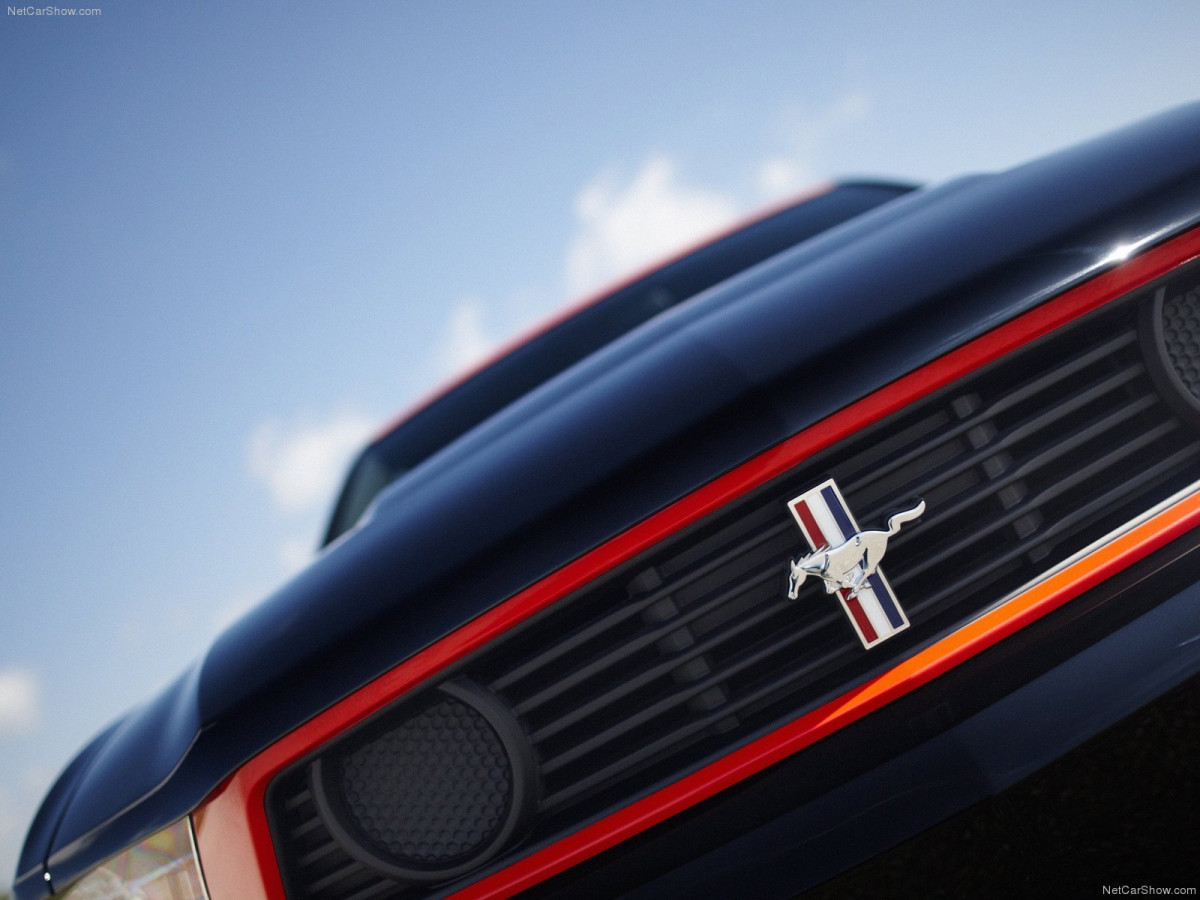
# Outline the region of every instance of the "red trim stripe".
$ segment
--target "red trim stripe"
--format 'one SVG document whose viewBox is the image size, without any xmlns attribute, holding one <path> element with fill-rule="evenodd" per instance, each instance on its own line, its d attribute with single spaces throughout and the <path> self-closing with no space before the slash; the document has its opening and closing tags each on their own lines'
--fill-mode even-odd
<svg viewBox="0 0 1200 900">
<path fill-rule="evenodd" d="M 829 542 L 820 527 L 807 503 L 802 500 L 793 506 L 803 522 L 813 547 L 829 546 Z"/>
<path fill-rule="evenodd" d="M 848 596 L 849 592 L 842 588 L 839 593 L 858 626 L 867 644 L 873 644 L 878 640 L 878 636 L 863 608 L 857 596 L 852 597 Z"/>
</svg>

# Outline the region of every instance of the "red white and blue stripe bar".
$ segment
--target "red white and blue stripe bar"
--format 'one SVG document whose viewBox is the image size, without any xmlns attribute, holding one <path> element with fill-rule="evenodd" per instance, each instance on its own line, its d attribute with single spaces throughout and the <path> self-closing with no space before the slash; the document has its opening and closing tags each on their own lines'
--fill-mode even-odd
<svg viewBox="0 0 1200 900">
<path fill-rule="evenodd" d="M 860 531 L 835 482 L 829 479 L 790 501 L 788 505 L 812 550 L 816 551 L 838 546 Z M 870 648 L 909 627 L 909 623 L 882 571 L 877 570 L 853 598 L 846 588 L 835 592 L 864 647 Z"/>
</svg>

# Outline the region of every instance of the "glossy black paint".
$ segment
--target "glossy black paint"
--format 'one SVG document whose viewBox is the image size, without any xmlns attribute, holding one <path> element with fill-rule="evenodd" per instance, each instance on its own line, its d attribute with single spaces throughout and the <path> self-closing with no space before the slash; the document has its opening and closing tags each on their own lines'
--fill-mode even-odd
<svg viewBox="0 0 1200 900">
<path fill-rule="evenodd" d="M 191 810 L 238 765 L 310 716 L 489 607 L 696 487 L 868 392 L 1113 264 L 1116 247 L 1151 245 L 1200 222 L 1200 109 L 1195 104 L 999 175 L 969 179 L 903 197 L 802 244 L 677 306 L 546 382 L 421 463 L 381 495 L 366 523 L 331 546 L 313 565 L 222 635 L 204 658 L 164 695 L 104 733 L 64 775 L 32 827 L 20 865 L 18 898 L 43 897 L 42 861 L 60 884 Z"/>
</svg>

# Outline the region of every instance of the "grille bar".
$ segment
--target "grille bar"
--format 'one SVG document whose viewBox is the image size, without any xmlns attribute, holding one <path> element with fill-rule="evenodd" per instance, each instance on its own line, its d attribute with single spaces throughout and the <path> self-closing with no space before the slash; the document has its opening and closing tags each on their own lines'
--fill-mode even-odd
<svg viewBox="0 0 1200 900">
<path fill-rule="evenodd" d="M 588 753 L 593 752 L 637 727 L 672 712 L 707 689 L 738 674 L 761 659 L 758 654 L 750 654 L 740 659 L 729 667 L 691 684 L 685 689 L 673 691 L 649 706 L 643 707 L 633 714 L 625 713 L 618 722 L 592 737 L 588 744 L 577 744 L 572 749 L 554 757 L 543 760 L 541 769 L 544 775 L 551 775 L 561 767 Z M 815 628 L 809 627 L 794 632 L 771 642 L 770 648 L 772 652 L 786 649 L 809 635 Z M 835 620 L 836 616 L 828 616 L 829 621 Z M 728 709 L 735 711 L 738 706 L 734 705 Z"/>
<path fill-rule="evenodd" d="M 1081 354 L 1067 363 L 1000 398 L 988 407 L 978 411 L 941 435 L 939 443 L 946 443 L 955 440 L 1021 403 L 1031 400 L 1041 391 L 1052 389 L 1089 366 L 1136 342 L 1136 334 L 1125 333 Z M 896 469 L 912 461 L 927 451 L 927 446 L 917 443 L 896 459 L 876 465 L 873 470 L 857 473 L 857 482 L 860 488 L 893 473 Z M 1111 385 L 1101 384 L 1065 401 L 1072 408 L 1080 406 L 1117 383 L 1124 383 L 1143 369 L 1139 362 L 1110 379 Z M 1059 417 L 1063 409 L 1045 411 L 1044 418 L 1051 421 Z"/>
<path fill-rule="evenodd" d="M 616 774 L 626 775 L 640 771 L 643 765 L 668 749 L 689 743 L 688 739 L 772 694 L 847 656 L 854 650 L 850 647 L 839 647 L 799 670 L 791 672 L 762 687 L 758 691 L 744 697 L 735 704 L 694 720 L 682 729 L 661 737 L 628 756 L 615 760 L 547 799 L 546 806 L 551 808 L 594 788 Z M 807 635 L 793 635 L 797 638 Z"/>
<path fill-rule="evenodd" d="M 975 466 L 982 465 L 1000 453 L 1008 451 L 1039 432 L 1056 424 L 1063 414 L 1073 413 L 1127 383 L 1142 372 L 1141 367 L 1132 367 L 1099 384 L 1058 408 L 1035 417 L 1006 433 L 1003 438 L 984 445 L 974 452 L 950 464 L 943 465 L 940 472 L 932 473 L 923 486 L 925 490 L 935 488 Z M 1128 403 L 1097 424 L 1101 428 L 1114 427 L 1159 402 L 1153 397 L 1142 397 Z M 1042 457 L 1032 459 L 1024 466 L 1028 470 L 1036 469 L 1055 457 L 1044 455 L 1053 452 L 1055 448 L 1051 447 L 1044 451 Z M 909 532 L 902 532 L 894 539 L 898 544 L 909 538 Z M 965 498 L 963 503 L 977 502 L 977 498 Z"/>
<path fill-rule="evenodd" d="M 551 686 L 516 705 L 515 710 L 520 715 L 528 714 L 550 700 L 560 696 L 565 692 L 627 658 L 629 654 L 647 647 L 738 597 L 746 590 L 773 578 L 778 580 L 778 572 L 774 570 L 763 570 L 748 584 L 738 584 L 690 610 L 684 615 L 670 620 L 665 624 L 640 634 L 635 638 L 611 650 L 606 654 L 575 670 L 570 676 L 558 680 Z"/>
<path fill-rule="evenodd" d="M 586 704 L 559 718 L 530 736 L 538 744 L 567 728 L 607 708 L 630 693 L 643 687 L 660 677 L 683 666 L 713 649 L 727 639 L 733 638 L 773 617 L 791 605 L 789 601 L 782 601 L 766 607 L 740 622 L 722 634 L 715 635 L 698 644 L 687 652 L 664 661 L 633 678 L 622 682 Z M 834 621 L 835 617 L 831 614 L 826 621 Z"/>
<path fill-rule="evenodd" d="M 1126 486 L 1131 485 L 1136 488 L 1160 479 L 1162 475 L 1176 469 L 1180 463 L 1195 458 L 1199 450 L 1188 448 L 1136 476 L 1120 488 L 1115 488 L 1088 504 L 1071 517 L 1060 522 L 1042 534 L 1046 538 L 1055 537 L 1067 531 L 1068 527 L 1105 509 L 1124 496 Z M 947 598 L 964 589 L 972 583 L 1012 561 L 1022 554 L 1028 552 L 1025 548 L 1014 548 L 989 563 L 987 567 L 971 577 L 956 582 L 924 600 L 917 603 L 913 608 L 915 612 L 921 612 L 936 606 Z"/>
<path fill-rule="evenodd" d="M 676 591 L 687 587 L 715 571 L 746 550 L 751 549 L 760 541 L 765 541 L 785 533 L 788 527 L 787 523 L 779 523 L 747 545 L 734 547 L 721 556 L 709 561 L 704 565 L 685 573 L 673 582 L 661 587 L 653 593 L 633 603 L 622 606 L 562 640 L 527 662 L 496 678 L 490 684 L 495 691 L 502 691 L 519 681 L 532 675 L 607 631 L 615 628 Z"/>
<path fill-rule="evenodd" d="M 1033 510 L 1041 507 L 1103 472 L 1115 467 L 1176 427 L 1176 423 L 1166 422 L 1149 433 L 1132 439 L 1113 454 L 1095 461 L 1065 477 L 1038 494 L 1020 502 L 1003 515 L 961 537 L 957 542 L 902 572 L 901 582 L 917 577 L 930 569 L 944 564 L 949 558 L 962 552 Z M 1109 427 L 1101 427 L 1092 432 L 1079 433 L 1045 452 L 997 482 L 984 485 L 952 507 L 931 518 L 929 527 L 941 526 L 958 514 L 978 504 L 984 495 L 1022 480 L 1036 471 L 1043 465 L 1054 462 L 1090 439 L 1097 439 L 1109 431 Z M 1123 410 L 1108 418 L 1120 421 L 1127 417 Z M 905 545 L 899 538 L 892 549 Z"/>
</svg>

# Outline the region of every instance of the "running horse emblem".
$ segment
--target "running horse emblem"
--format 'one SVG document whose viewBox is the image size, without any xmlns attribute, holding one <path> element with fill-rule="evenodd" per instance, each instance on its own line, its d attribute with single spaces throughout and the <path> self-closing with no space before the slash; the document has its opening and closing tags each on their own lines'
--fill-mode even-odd
<svg viewBox="0 0 1200 900">
<path fill-rule="evenodd" d="M 790 562 L 788 597 L 796 600 L 801 586 L 808 576 L 816 576 L 822 579 L 827 594 L 846 590 L 848 598 L 856 597 L 876 572 L 887 550 L 888 541 L 899 532 L 902 525 L 919 517 L 925 512 L 925 503 L 921 500 L 909 510 L 896 513 L 888 519 L 886 530 L 868 530 L 855 533 L 835 546 L 822 548 Z"/>
</svg>

